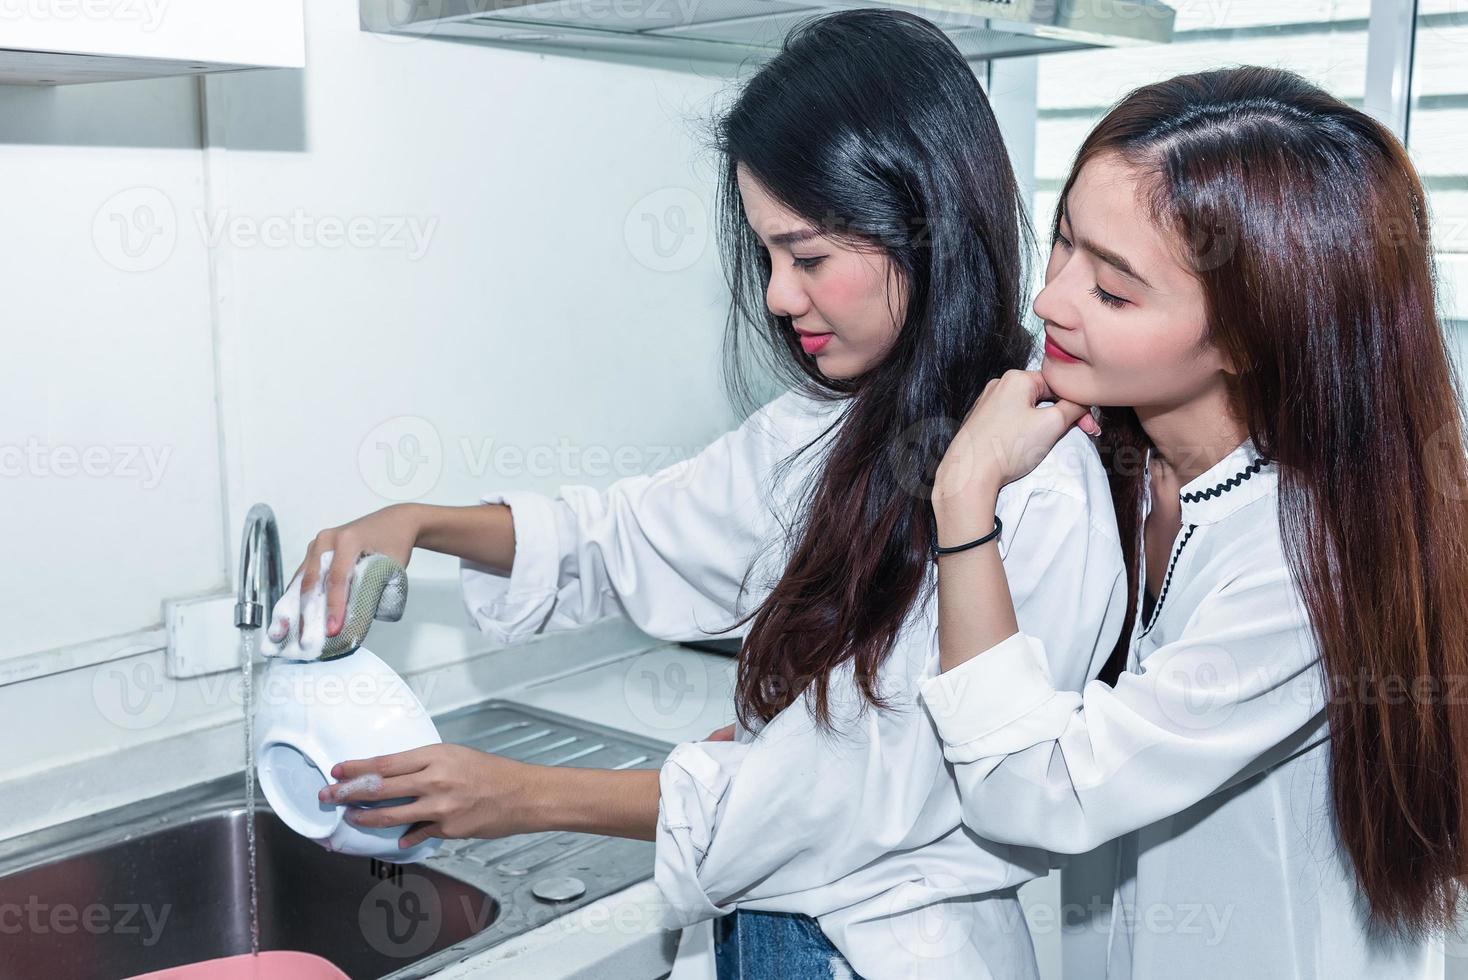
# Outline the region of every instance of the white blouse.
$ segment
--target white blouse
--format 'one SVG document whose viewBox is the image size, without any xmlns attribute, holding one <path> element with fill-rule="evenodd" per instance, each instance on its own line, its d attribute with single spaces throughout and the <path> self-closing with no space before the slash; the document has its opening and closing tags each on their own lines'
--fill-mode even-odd
<svg viewBox="0 0 1468 980">
<path fill-rule="evenodd" d="M 1106 976 L 1120 978 L 1306 978 L 1330 980 L 1443 977 L 1442 944 L 1395 944 L 1369 937 L 1349 861 L 1336 839 L 1329 794 L 1329 754 L 1320 663 L 1305 611 L 1286 564 L 1278 527 L 1277 468 L 1248 441 L 1181 489 L 1181 526 L 1150 621 L 1142 622 L 1140 600 L 1126 670 L 1113 688 L 1097 680 L 1078 693 L 1052 676 L 1047 640 L 1026 628 L 921 687 L 959 780 L 966 824 L 993 840 L 1075 854 L 1120 837 Z M 1141 513 L 1151 510 L 1149 478 Z"/>
<path fill-rule="evenodd" d="M 983 841 L 962 826 L 959 794 L 930 721 L 918 702 L 918 682 L 936 671 L 936 593 L 914 607 L 878 679 L 894 708 L 862 711 L 848 665 L 834 673 L 830 695 L 840 737 L 817 731 L 802 700 L 778 715 L 755 736 L 739 727 L 734 742 L 692 742 L 676 746 L 661 769 L 654 879 L 667 903 L 666 925 L 681 928 L 741 908 L 810 914 L 858 973 L 870 978 L 1036 978 L 1034 948 L 1015 894 L 1018 884 L 1049 871 L 1050 855 L 1042 850 Z M 490 492 L 482 500 L 511 506 L 517 545 L 510 576 L 464 561 L 460 571 L 466 605 L 477 626 L 505 642 L 623 614 L 652 636 L 668 640 L 701 639 L 700 628 L 721 629 L 767 594 L 786 561 L 782 534 L 831 440 L 824 437 L 778 485 L 772 470 L 778 461 L 840 420 L 850 402 L 820 403 L 792 391 L 770 402 L 696 456 L 656 473 L 623 478 L 604 490 L 567 484 L 555 498 L 524 491 Z M 1047 678 L 1074 692 L 1099 670 L 1120 631 L 1124 567 L 1104 472 L 1089 438 L 1073 430 L 1028 477 L 1004 488 L 997 501 L 1004 528 L 998 543 L 1026 632 L 1044 638 Z M 744 601 L 735 604 L 739 581 L 764 546 L 773 542 Z"/>
</svg>

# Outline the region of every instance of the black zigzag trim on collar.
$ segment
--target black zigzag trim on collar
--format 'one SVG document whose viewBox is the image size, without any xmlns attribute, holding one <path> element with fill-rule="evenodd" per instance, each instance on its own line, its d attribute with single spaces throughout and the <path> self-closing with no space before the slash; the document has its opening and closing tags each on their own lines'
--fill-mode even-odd
<svg viewBox="0 0 1468 980">
<path fill-rule="evenodd" d="M 1157 598 L 1150 618 L 1138 639 L 1146 637 L 1158 622 L 1178 560 L 1198 525 L 1188 525 L 1186 530 L 1171 557 L 1160 592 Z"/>
<path fill-rule="evenodd" d="M 1191 493 L 1182 494 L 1180 499 L 1184 502 L 1195 503 L 1219 496 L 1230 490 L 1239 486 L 1253 475 L 1261 470 L 1263 466 L 1270 464 L 1273 460 L 1263 457 L 1256 459 L 1240 472 L 1213 487 Z"/>
</svg>

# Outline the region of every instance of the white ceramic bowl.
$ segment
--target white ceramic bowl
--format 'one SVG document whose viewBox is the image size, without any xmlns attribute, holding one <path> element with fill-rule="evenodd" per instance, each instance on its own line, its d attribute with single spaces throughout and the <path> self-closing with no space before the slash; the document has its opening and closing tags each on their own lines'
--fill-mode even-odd
<svg viewBox="0 0 1468 980">
<path fill-rule="evenodd" d="M 434 723 L 410 687 L 387 664 L 364 647 L 345 657 L 328 661 L 294 661 L 268 657 L 256 699 L 255 718 L 256 767 L 261 791 L 276 814 L 293 830 L 332 851 L 402 863 L 422 860 L 438 849 L 441 840 L 432 837 L 405 851 L 396 844 L 409 827 L 363 828 L 345 821 L 345 806 L 320 803 L 316 793 L 331 782 L 330 771 L 338 762 L 394 753 L 442 741 Z M 406 801 L 395 800 L 369 805 L 386 806 Z"/>
</svg>

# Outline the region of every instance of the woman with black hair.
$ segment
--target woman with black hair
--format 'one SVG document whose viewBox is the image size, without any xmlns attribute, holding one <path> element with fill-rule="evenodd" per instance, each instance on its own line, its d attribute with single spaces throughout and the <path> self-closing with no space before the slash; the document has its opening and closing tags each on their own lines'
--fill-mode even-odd
<svg viewBox="0 0 1468 980">
<path fill-rule="evenodd" d="M 811 20 L 749 82 L 721 121 L 721 238 L 734 298 L 728 341 L 730 386 L 747 398 L 750 345 L 789 389 L 689 461 L 605 488 L 563 485 L 555 498 L 525 491 L 493 492 L 471 507 L 395 506 L 316 536 L 303 567 L 332 549 L 328 635 L 337 632 L 351 556 L 381 550 L 406 563 L 414 546 L 461 556 L 464 599 L 477 625 L 507 642 L 620 614 L 660 639 L 740 634 L 735 738 L 682 744 L 656 772 L 536 767 L 450 744 L 339 765 L 322 799 L 342 803 L 412 797 L 412 803 L 352 813 L 362 827 L 415 823 L 403 846 L 431 837 L 488 837 L 560 829 L 656 840 L 656 878 L 675 926 L 728 914 L 716 928 L 719 975 L 746 979 L 836 975 L 835 966 L 868 977 L 1036 977 L 1035 955 L 1014 889 L 1050 868 L 1046 852 L 985 843 L 962 828 L 957 789 L 917 696 L 917 680 L 936 669 L 935 532 L 929 495 L 933 466 L 986 382 L 1031 361 L 1033 341 L 1023 326 L 1023 210 L 999 131 L 977 78 L 948 38 L 931 23 L 904 13 L 870 8 Z M 1055 447 L 1002 496 L 998 541 L 1014 590 L 1027 598 L 1026 628 L 1046 636 L 1054 683 L 1077 691 L 1100 667 L 1120 628 L 1121 552 L 1101 461 L 1082 428 L 1095 423 L 1081 411 L 1059 420 Z"/>
</svg>

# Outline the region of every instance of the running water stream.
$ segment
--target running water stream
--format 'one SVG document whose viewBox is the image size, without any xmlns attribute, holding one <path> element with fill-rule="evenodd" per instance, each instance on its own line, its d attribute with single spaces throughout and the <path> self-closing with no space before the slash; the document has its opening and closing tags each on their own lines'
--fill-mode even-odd
<svg viewBox="0 0 1468 980">
<path fill-rule="evenodd" d="M 253 657 L 255 629 L 242 629 L 240 654 L 245 741 L 245 780 L 246 826 L 248 845 L 248 879 L 250 919 L 251 955 L 259 955 L 259 927 L 257 873 L 255 775 Z"/>
</svg>

